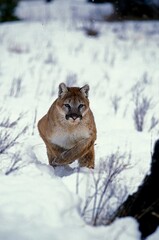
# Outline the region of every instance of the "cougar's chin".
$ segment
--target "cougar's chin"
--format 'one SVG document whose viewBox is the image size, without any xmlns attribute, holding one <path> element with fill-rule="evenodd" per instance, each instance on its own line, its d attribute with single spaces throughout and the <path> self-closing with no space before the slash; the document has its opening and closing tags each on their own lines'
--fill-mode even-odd
<svg viewBox="0 0 159 240">
<path fill-rule="evenodd" d="M 76 125 L 80 123 L 81 120 L 79 118 L 75 120 L 71 119 L 69 119 L 69 123 L 72 125 Z"/>
</svg>

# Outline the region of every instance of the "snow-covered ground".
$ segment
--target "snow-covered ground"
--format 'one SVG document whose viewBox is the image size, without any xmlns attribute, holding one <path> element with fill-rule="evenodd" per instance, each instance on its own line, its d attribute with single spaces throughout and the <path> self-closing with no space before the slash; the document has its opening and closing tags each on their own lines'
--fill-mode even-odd
<svg viewBox="0 0 159 240">
<path fill-rule="evenodd" d="M 1 154 L 0 171 L 0 239 L 15 240 L 28 240 L 32 239 L 61 240 L 65 239 L 74 240 L 101 240 L 136 240 L 140 239 L 137 222 L 131 218 L 119 219 L 108 226 L 93 227 L 85 223 L 84 219 L 91 223 L 92 203 L 87 207 L 84 218 L 82 213 L 88 199 L 94 190 L 95 179 L 101 178 L 101 183 L 106 179 L 111 157 L 113 153 L 121 166 L 128 165 L 116 178 L 113 184 L 115 190 L 102 212 L 115 210 L 116 206 L 130 193 L 135 191 L 149 170 L 153 145 L 159 134 L 159 126 L 153 122 L 158 121 L 159 94 L 159 22 L 101 22 L 106 11 L 106 17 L 112 10 L 111 5 L 97 5 L 86 4 L 85 1 L 56 0 L 46 5 L 44 1 L 22 1 L 17 11 L 18 15 L 25 20 L 14 23 L 5 23 L 0 25 L 0 111 L 1 115 L 0 132 L 0 139 L 4 139 L 3 133 L 11 134 L 8 139 L 14 139 L 21 131 L 25 132 L 16 140 L 16 144 Z M 62 81 L 71 86 L 82 86 L 87 82 L 90 86 L 90 104 L 95 117 L 98 134 L 95 148 L 96 152 L 96 166 L 94 170 L 83 169 L 79 170 L 76 163 L 68 168 L 59 167 L 55 170 L 48 165 L 45 147 L 37 131 L 36 125 L 38 121 L 47 111 L 52 102 L 57 98 L 58 86 Z M 134 109 L 143 104 L 143 98 L 149 105 L 144 121 L 143 131 L 137 131 L 133 117 Z M 86 27 L 92 28 L 99 33 L 97 37 L 91 37 L 86 34 Z M 150 240 L 159 240 L 159 228 L 153 235 L 146 239 Z M 101 170 L 101 162 L 105 163 L 105 168 Z M 22 114 L 21 119 L 15 123 L 13 122 Z M 13 124 L 7 124 L 8 117 Z M 16 158 L 18 163 L 12 165 Z M 15 171 L 10 171 L 11 165 Z"/>
</svg>

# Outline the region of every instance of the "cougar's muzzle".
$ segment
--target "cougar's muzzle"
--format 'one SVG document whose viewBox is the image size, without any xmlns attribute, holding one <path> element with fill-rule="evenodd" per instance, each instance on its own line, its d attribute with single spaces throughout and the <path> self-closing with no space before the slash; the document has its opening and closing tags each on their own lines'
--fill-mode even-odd
<svg viewBox="0 0 159 240">
<path fill-rule="evenodd" d="M 71 118 L 75 121 L 78 117 L 81 121 L 82 118 L 82 115 L 81 114 L 73 113 L 69 113 L 71 114 L 66 114 L 66 120 L 69 120 Z"/>
</svg>

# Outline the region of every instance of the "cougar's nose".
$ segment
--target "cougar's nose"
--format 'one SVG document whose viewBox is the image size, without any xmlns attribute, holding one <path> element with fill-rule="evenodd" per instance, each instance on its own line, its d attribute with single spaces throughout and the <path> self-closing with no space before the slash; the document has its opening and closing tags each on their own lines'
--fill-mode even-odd
<svg viewBox="0 0 159 240">
<path fill-rule="evenodd" d="M 75 120 L 80 116 L 78 114 L 74 113 L 69 116 L 74 120 Z"/>
<path fill-rule="evenodd" d="M 74 121 L 78 118 L 82 119 L 82 116 L 80 114 L 74 113 L 73 113 L 66 115 L 66 117 L 67 121 L 69 118 L 72 118 Z"/>
</svg>

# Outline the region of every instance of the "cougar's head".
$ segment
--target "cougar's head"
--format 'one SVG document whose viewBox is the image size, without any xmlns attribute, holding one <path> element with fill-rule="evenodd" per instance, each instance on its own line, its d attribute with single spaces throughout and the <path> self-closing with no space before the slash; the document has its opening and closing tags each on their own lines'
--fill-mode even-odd
<svg viewBox="0 0 159 240">
<path fill-rule="evenodd" d="M 89 85 L 86 85 L 80 88 L 78 87 L 68 87 L 63 83 L 62 82 L 59 86 L 59 93 L 57 101 L 58 105 L 58 109 L 59 109 L 61 114 L 64 116 L 65 120 L 69 122 L 71 124 L 76 124 L 80 122 L 83 118 L 89 109 L 89 101 L 88 99 Z"/>
</svg>

